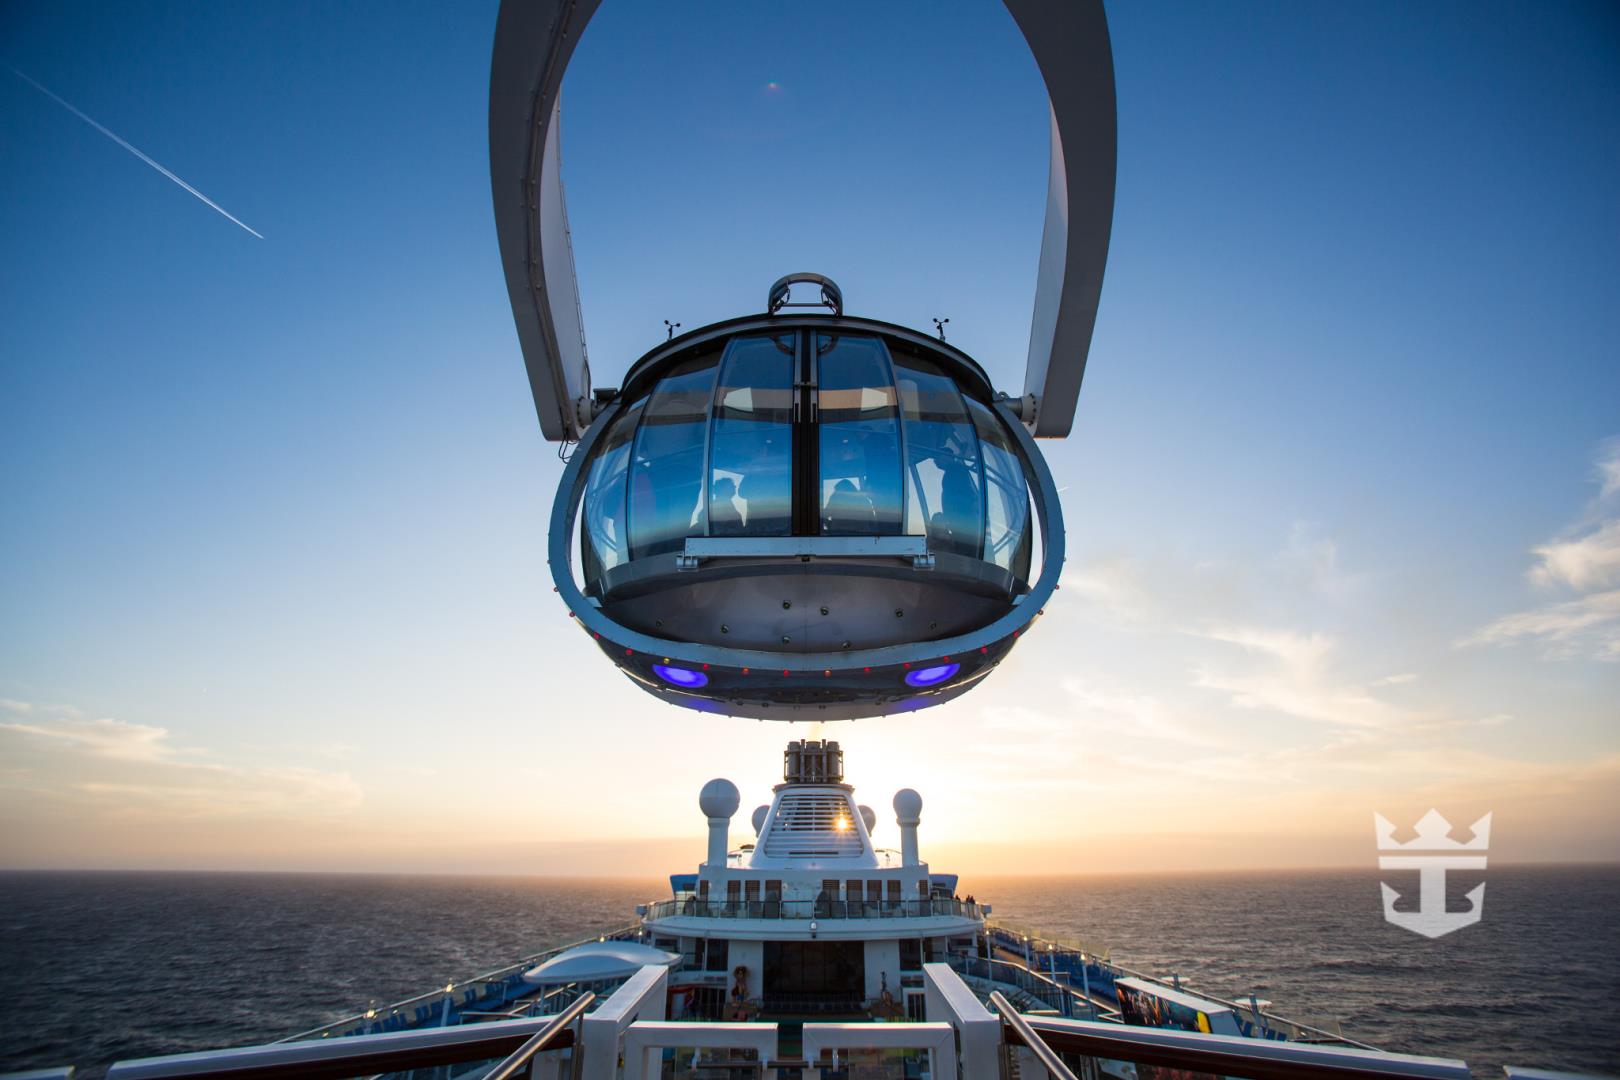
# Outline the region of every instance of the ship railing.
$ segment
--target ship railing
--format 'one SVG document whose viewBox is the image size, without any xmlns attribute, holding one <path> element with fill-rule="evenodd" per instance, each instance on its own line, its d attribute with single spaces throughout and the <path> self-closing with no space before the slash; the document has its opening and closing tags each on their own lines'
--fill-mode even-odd
<svg viewBox="0 0 1620 1080">
<path fill-rule="evenodd" d="M 706 900 L 691 896 L 652 902 L 646 905 L 645 920 L 650 921 L 679 917 L 764 920 L 818 920 L 951 917 L 980 922 L 984 918 L 981 905 L 945 898 L 911 899 L 837 900 L 828 898 L 812 900 L 774 900 L 770 899 Z"/>
<path fill-rule="evenodd" d="M 1026 1011 L 1048 1012 L 1063 1016 L 1081 1015 L 1096 1016 L 1103 1012 L 1078 991 L 1013 962 L 961 954 L 950 954 L 944 962 L 962 977 L 988 984 L 986 994 L 998 987 L 1014 990 L 1017 1003 Z"/>
<path fill-rule="evenodd" d="M 513 1011 L 503 1007 L 535 991 L 521 979 L 524 972 L 568 949 L 597 941 L 635 939 L 642 931 L 641 925 L 630 924 L 546 949 L 490 971 L 459 981 L 452 980 L 442 988 L 337 1019 L 322 1026 L 285 1037 L 281 1043 L 402 1031 L 425 1026 L 449 1026 L 467 1019 L 488 1021 L 490 1015 Z M 544 994 L 533 1004 L 524 1006 L 528 1012 L 540 1007 L 543 1015 L 564 1008 L 583 991 L 583 987 L 566 987 L 563 994 Z"/>
<path fill-rule="evenodd" d="M 991 992 L 990 1003 L 1012 1031 L 1018 1042 L 1030 1051 L 1048 1075 L 1055 1080 L 1079 1080 L 1076 1074 L 1060 1056 L 1038 1034 L 1028 1020 L 1015 1009 L 1000 992 Z"/>
<path fill-rule="evenodd" d="M 596 995 L 578 984 L 570 983 L 547 990 L 536 996 L 519 999 L 511 1009 L 464 1010 L 459 1014 L 462 1022 L 477 1022 L 498 1019 L 515 1019 L 536 1016 L 555 1016 L 583 997 Z"/>
<path fill-rule="evenodd" d="M 108 1069 L 107 1080 L 316 1080 L 363 1076 L 403 1076 L 417 1069 L 477 1065 L 495 1066 L 545 1032 L 551 1032 L 543 1049 L 529 1058 L 530 1076 L 558 1080 L 563 1074 L 560 1069 L 579 1042 L 579 1017 L 574 1013 L 561 1025 L 557 1016 L 483 1024 L 276 1043 L 117 1062 Z M 592 1002 L 583 998 L 575 1004 L 582 1013 Z"/>
<path fill-rule="evenodd" d="M 826 1080 L 866 1054 L 862 1075 L 918 1075 L 921 1054 L 927 1053 L 932 1076 L 978 1078 L 1008 1075 L 1014 1059 L 1018 1075 L 1119 1076 L 1144 1066 L 1255 1080 L 1471 1080 L 1465 1063 L 1341 1047 L 1326 1047 L 1032 1015 L 999 994 L 998 1015 L 990 1012 L 957 973 L 944 963 L 927 963 L 923 971 L 927 1021 L 912 1023 L 804 1024 L 800 1058 L 781 1058 L 777 1023 L 666 1022 L 669 970 L 660 966 L 642 967 L 601 1003 L 581 998 L 564 1016 L 227 1049 L 115 1063 L 107 1080 L 263 1080 L 405 1074 L 409 1070 L 478 1064 L 502 1080 L 524 1074 L 534 1080 L 651 1080 L 655 1077 L 745 1076 L 762 1080 L 785 1080 L 789 1076 Z"/>
<path fill-rule="evenodd" d="M 1472 1080 L 1473 1074 L 1464 1061 L 1388 1053 L 1357 1047 L 1262 1041 L 1244 1037 L 1026 1015 L 1023 1019 L 1036 1037 L 1071 1069 L 1082 1075 L 1121 1075 L 1120 1063 L 1188 1074 L 1235 1078 L 1310 1080 Z M 1023 1045 L 1015 1030 L 1006 1035 L 1007 1044 Z"/>
<path fill-rule="evenodd" d="M 994 946 L 1023 957 L 1031 971 L 1046 967 L 1050 980 L 1062 979 L 1071 989 L 1082 990 L 1081 998 L 1116 1000 L 1114 984 L 1119 978 L 1135 978 L 1175 991 L 1192 992 L 1177 976 L 1166 978 L 1133 969 L 1110 959 L 1106 950 L 1100 955 L 1095 949 L 1071 939 L 1053 939 L 1021 925 L 998 919 L 985 925 L 986 936 Z M 1338 1044 L 1371 1051 L 1377 1048 L 1345 1036 L 1342 1032 L 1304 1023 L 1272 1012 L 1254 999 L 1246 1001 L 1228 999 L 1199 990 L 1196 995 L 1231 1010 L 1242 1034 L 1249 1038 L 1317 1044 Z"/>
<path fill-rule="evenodd" d="M 545 1026 L 526 1041 L 485 1075 L 481 1080 L 510 1080 L 521 1075 L 526 1080 L 532 1080 L 534 1071 L 534 1060 L 539 1053 L 546 1050 L 558 1041 L 562 1033 L 578 1020 L 595 1000 L 594 994 L 586 993 L 577 999 L 562 1012 L 550 1018 Z"/>
</svg>

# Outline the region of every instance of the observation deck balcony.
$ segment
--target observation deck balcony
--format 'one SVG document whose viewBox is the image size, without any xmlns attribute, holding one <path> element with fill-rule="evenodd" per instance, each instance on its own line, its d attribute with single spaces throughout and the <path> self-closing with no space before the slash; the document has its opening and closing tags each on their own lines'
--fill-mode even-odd
<svg viewBox="0 0 1620 1080">
<path fill-rule="evenodd" d="M 684 897 L 650 903 L 642 920 L 647 929 L 670 935 L 715 930 L 709 920 L 722 921 L 725 933 L 736 938 L 795 938 L 820 936 L 830 939 L 877 939 L 904 934 L 952 935 L 973 933 L 982 927 L 986 913 L 982 905 L 947 898 L 846 901 L 842 900 L 770 900 L 706 901 L 696 897 Z"/>
</svg>

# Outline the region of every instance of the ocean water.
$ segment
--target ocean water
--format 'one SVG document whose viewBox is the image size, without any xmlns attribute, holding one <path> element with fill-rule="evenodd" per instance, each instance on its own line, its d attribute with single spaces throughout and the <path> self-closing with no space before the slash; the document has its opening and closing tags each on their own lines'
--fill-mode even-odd
<svg viewBox="0 0 1620 1080">
<path fill-rule="evenodd" d="M 277 874 L 0 873 L 0 1070 L 74 1062 L 90 1077 L 116 1059 L 267 1041 L 504 964 L 523 955 L 629 922 L 634 905 L 668 890 L 661 881 Z M 1392 1050 L 1465 1058 L 1478 1067 L 1507 1063 L 1620 1073 L 1620 866 L 1490 869 L 1483 922 L 1433 942 L 1383 922 L 1376 871 L 962 879 L 961 890 L 995 906 L 995 914 L 1110 949 L 1114 960 L 1154 974 L 1178 973 L 1188 988 L 1233 997 L 1256 992 L 1281 1013 Z M 1456 892 L 1477 883 L 1457 874 Z"/>
</svg>

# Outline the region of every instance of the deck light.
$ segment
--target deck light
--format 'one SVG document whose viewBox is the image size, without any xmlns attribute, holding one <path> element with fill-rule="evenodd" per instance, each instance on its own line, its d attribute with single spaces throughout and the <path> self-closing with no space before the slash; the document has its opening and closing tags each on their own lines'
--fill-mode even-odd
<svg viewBox="0 0 1620 1080">
<path fill-rule="evenodd" d="M 960 664 L 955 662 L 909 671 L 905 676 L 905 682 L 909 685 L 916 687 L 927 687 L 936 685 L 949 679 L 956 675 L 960 669 Z"/>
<path fill-rule="evenodd" d="M 681 688 L 699 688 L 705 686 L 709 681 L 708 676 L 701 672 L 673 666 L 666 664 L 653 664 L 652 668 L 655 674 L 666 682 Z"/>
</svg>

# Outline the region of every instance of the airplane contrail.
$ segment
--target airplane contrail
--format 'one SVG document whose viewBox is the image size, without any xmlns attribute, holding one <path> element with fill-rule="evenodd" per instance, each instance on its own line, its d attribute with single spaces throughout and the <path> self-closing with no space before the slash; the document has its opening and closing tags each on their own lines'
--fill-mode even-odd
<svg viewBox="0 0 1620 1080">
<path fill-rule="evenodd" d="M 10 67 L 14 74 L 59 104 L 197 198 L 217 212 L 256 238 L 263 239 L 263 235 L 241 221 L 187 182 L 140 150 L 43 85 L 14 67 Z"/>
</svg>

